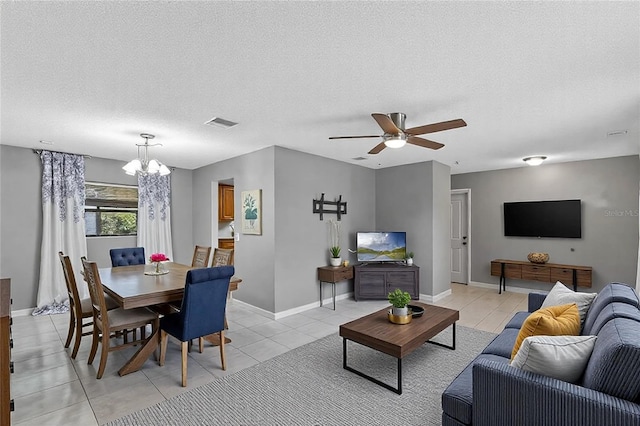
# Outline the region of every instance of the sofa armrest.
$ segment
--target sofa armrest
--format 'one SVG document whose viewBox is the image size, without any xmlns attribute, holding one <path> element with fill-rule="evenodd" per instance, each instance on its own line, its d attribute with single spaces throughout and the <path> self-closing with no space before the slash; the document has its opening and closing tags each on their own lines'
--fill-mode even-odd
<svg viewBox="0 0 640 426">
<path fill-rule="evenodd" d="M 539 309 L 542 305 L 545 299 L 549 292 L 530 292 L 528 295 L 528 311 L 533 312 Z"/>
<path fill-rule="evenodd" d="M 640 405 L 593 390 L 534 373 L 518 369 L 507 364 L 488 360 L 478 360 L 473 369 L 473 426 L 513 425 L 596 426 L 640 426 Z"/>
</svg>

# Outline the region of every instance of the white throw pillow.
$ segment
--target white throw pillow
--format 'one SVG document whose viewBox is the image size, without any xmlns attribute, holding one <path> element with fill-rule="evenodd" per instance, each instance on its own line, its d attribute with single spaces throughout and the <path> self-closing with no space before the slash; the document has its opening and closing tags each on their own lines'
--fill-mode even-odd
<svg viewBox="0 0 640 426">
<path fill-rule="evenodd" d="M 587 365 L 595 344 L 596 336 L 532 336 L 526 338 L 511 363 L 515 367 L 572 383 L 576 383 L 582 375 Z"/>
<path fill-rule="evenodd" d="M 581 323 L 581 328 L 584 323 L 588 311 L 597 294 L 598 293 L 589 293 L 575 292 L 567 287 L 559 281 L 557 282 L 547 296 L 541 306 L 541 308 L 546 308 L 551 306 L 562 305 L 573 303 L 576 303 L 580 317 Z"/>
</svg>

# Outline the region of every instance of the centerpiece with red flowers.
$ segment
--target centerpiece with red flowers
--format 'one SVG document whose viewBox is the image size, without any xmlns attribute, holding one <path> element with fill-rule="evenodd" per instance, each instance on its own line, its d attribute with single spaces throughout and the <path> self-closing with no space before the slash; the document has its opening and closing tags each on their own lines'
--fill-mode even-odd
<svg viewBox="0 0 640 426">
<path fill-rule="evenodd" d="M 165 254 L 161 253 L 153 253 L 149 259 L 151 263 L 155 264 L 155 270 L 151 272 L 151 271 L 145 274 L 152 275 L 161 275 L 169 272 L 160 268 L 162 263 L 170 260 Z"/>
</svg>

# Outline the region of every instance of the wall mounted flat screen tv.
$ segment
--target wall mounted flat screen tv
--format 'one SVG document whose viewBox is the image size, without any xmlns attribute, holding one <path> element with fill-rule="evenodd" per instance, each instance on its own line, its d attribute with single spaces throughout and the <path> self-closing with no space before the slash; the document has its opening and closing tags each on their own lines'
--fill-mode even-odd
<svg viewBox="0 0 640 426">
<path fill-rule="evenodd" d="M 357 254 L 357 260 L 363 262 L 377 262 L 400 261 L 406 256 L 406 232 L 358 232 L 356 236 Z"/>
<path fill-rule="evenodd" d="M 555 201 L 504 202 L 504 236 L 531 237 L 568 238 L 581 238 L 581 200 L 559 200 Z"/>
</svg>

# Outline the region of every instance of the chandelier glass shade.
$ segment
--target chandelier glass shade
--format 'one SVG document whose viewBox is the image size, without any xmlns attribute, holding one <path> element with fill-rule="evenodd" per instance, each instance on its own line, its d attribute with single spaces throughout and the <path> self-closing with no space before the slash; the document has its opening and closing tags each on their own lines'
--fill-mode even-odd
<svg viewBox="0 0 640 426">
<path fill-rule="evenodd" d="M 152 139 L 156 136 L 145 133 L 139 134 L 146 141 L 142 144 L 136 144 L 138 151 L 138 158 L 134 159 L 122 167 L 126 174 L 134 176 L 136 173 L 141 174 L 153 174 L 158 173 L 162 176 L 167 175 L 171 173 L 170 169 L 165 165 L 155 159 L 149 160 L 148 152 L 148 148 L 152 146 L 160 146 L 163 144 L 149 144 L 149 139 Z M 141 157 L 141 148 L 143 152 Z"/>
</svg>

